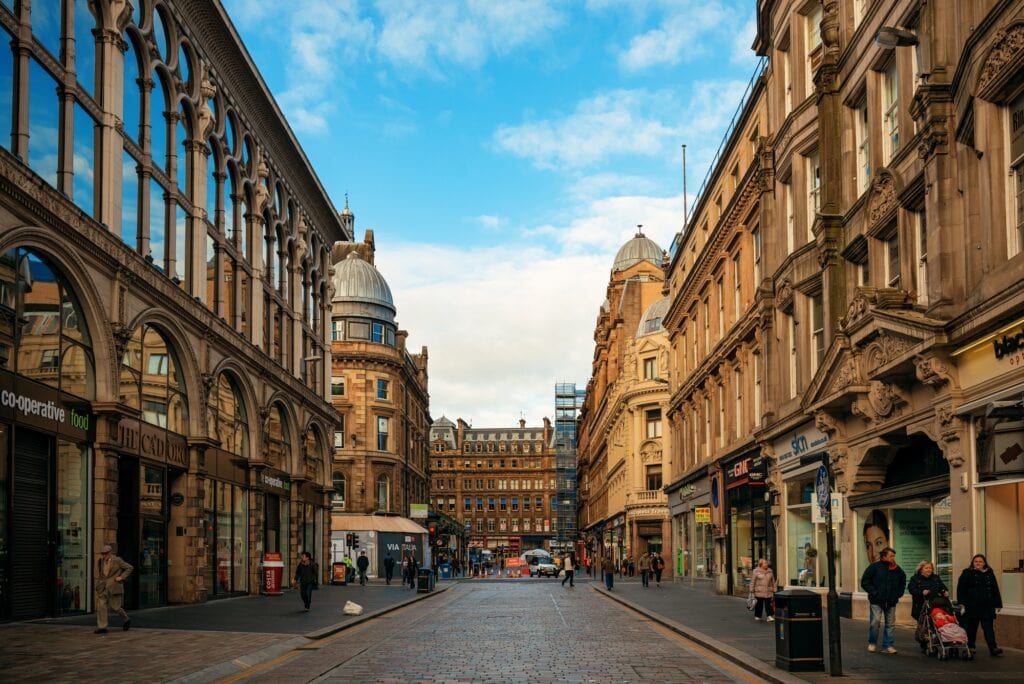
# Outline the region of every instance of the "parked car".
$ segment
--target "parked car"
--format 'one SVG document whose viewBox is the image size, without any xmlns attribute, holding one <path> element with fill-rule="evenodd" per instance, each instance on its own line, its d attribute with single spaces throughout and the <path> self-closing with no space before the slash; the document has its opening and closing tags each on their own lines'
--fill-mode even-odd
<svg viewBox="0 0 1024 684">
<path fill-rule="evenodd" d="M 549 556 L 533 556 L 528 559 L 528 563 L 531 577 L 557 577 L 559 573 L 559 569 L 555 564 L 553 559 Z"/>
</svg>

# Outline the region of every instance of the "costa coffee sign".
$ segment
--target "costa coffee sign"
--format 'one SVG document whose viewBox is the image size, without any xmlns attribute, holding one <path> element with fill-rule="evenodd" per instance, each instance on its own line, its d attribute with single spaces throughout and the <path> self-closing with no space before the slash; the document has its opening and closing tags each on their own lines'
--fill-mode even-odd
<svg viewBox="0 0 1024 684">
<path fill-rule="evenodd" d="M 187 443 L 184 437 L 167 431 L 151 424 L 129 419 L 122 419 L 118 426 L 119 443 L 122 450 L 156 461 L 184 468 L 188 468 L 188 456 Z"/>
</svg>

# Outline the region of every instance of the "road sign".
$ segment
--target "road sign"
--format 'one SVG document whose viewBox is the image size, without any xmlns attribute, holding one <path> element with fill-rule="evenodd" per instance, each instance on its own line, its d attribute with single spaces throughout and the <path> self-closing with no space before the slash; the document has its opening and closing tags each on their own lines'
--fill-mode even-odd
<svg viewBox="0 0 1024 684">
<path fill-rule="evenodd" d="M 816 476 L 815 489 L 818 506 L 823 518 L 826 516 L 826 511 L 830 505 L 831 494 L 829 484 L 828 469 L 823 463 L 819 468 Z"/>
</svg>

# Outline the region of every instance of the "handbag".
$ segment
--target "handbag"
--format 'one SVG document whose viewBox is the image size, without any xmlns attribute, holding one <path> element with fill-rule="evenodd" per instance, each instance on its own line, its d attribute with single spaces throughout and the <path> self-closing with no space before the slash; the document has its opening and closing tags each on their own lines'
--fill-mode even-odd
<svg viewBox="0 0 1024 684">
<path fill-rule="evenodd" d="M 747 598 L 746 603 L 747 610 L 753 610 L 756 605 L 757 600 L 752 591 L 751 591 Z"/>
</svg>

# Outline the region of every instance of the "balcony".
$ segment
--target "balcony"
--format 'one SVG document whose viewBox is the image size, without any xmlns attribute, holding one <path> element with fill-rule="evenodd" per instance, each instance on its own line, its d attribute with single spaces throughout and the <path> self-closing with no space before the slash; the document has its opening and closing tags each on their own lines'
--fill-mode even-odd
<svg viewBox="0 0 1024 684">
<path fill-rule="evenodd" d="M 639 490 L 627 493 L 627 506 L 634 506 L 667 505 L 667 496 L 663 490 L 659 489 L 655 490 Z"/>
</svg>

